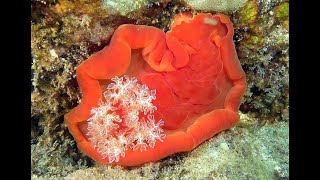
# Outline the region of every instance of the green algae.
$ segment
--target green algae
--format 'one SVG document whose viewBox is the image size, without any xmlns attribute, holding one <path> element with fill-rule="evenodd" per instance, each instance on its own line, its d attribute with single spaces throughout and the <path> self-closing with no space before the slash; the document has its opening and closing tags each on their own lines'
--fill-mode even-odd
<svg viewBox="0 0 320 180">
<path fill-rule="evenodd" d="M 265 40 L 262 36 L 256 35 L 250 35 L 252 36 L 248 36 L 246 44 L 249 48 L 253 49 L 257 47 L 261 47 L 264 44 Z"/>
<path fill-rule="evenodd" d="M 249 112 L 254 113 L 258 121 L 263 124 L 263 121 L 275 121 L 288 120 L 287 112 L 288 108 L 288 76 L 288 60 L 289 36 L 288 32 L 280 26 L 278 26 L 278 20 L 274 14 L 282 2 L 278 1 L 267 2 L 261 1 L 249 1 L 245 7 L 234 14 L 235 40 L 239 59 L 246 73 L 247 80 L 248 84 L 244 99 L 240 109 L 243 112 Z"/>
<path fill-rule="evenodd" d="M 253 24 L 256 20 L 258 15 L 258 6 L 256 0 L 250 0 L 252 1 L 248 1 L 243 8 L 240 9 L 237 13 L 239 18 L 237 24 L 238 26 L 242 26 L 253 25 Z"/>
<path fill-rule="evenodd" d="M 276 7 L 275 12 L 275 16 L 278 21 L 281 22 L 282 26 L 287 29 L 289 26 L 289 2 L 283 2 L 283 3 Z"/>
</svg>

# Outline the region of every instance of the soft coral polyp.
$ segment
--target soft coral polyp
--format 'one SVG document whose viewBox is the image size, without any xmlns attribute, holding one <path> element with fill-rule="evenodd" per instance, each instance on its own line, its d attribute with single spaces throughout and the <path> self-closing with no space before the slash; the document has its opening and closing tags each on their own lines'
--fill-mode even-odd
<svg viewBox="0 0 320 180">
<path fill-rule="evenodd" d="M 65 120 L 71 133 L 74 137 L 78 144 L 78 148 L 97 162 L 109 164 L 108 160 L 101 157 L 97 150 L 93 148 L 85 134 L 87 125 L 87 121 L 90 117 L 90 110 L 98 105 L 103 96 L 104 91 L 110 79 L 116 76 L 128 75 L 137 78 L 142 84 L 146 84 L 151 89 L 156 89 L 157 96 L 153 103 L 157 108 L 155 119 L 164 119 L 163 127 L 166 137 L 163 142 L 156 141 L 154 148 L 148 148 L 143 152 L 128 149 L 125 153 L 125 157 L 111 164 L 130 166 L 139 165 L 148 162 L 153 162 L 175 153 L 189 151 L 216 134 L 235 125 L 239 121 L 238 109 L 246 87 L 245 75 L 238 60 L 233 41 L 233 29 L 232 24 L 227 16 L 220 14 L 213 15 L 209 14 L 198 14 L 193 17 L 191 13 L 176 14 L 170 31 L 166 33 L 156 28 L 147 26 L 126 24 L 119 27 L 115 32 L 109 45 L 99 52 L 93 55 L 79 66 L 76 73 L 79 86 L 83 96 L 80 104 L 65 115 Z"/>
</svg>

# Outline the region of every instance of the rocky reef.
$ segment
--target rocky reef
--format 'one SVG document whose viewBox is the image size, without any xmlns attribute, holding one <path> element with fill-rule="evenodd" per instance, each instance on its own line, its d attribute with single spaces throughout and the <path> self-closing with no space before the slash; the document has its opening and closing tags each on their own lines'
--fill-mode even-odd
<svg viewBox="0 0 320 180">
<path fill-rule="evenodd" d="M 57 0 L 31 0 L 31 48 L 32 52 L 31 135 L 31 165 L 32 179 L 45 179 L 52 178 L 83 179 L 94 176 L 98 179 L 123 177 L 130 179 L 140 178 L 145 179 L 167 178 L 172 179 L 184 178 L 211 179 L 263 179 L 272 177 L 276 179 L 288 179 L 288 164 L 289 78 L 289 32 L 288 0 L 257 0 L 229 1 L 209 0 L 203 1 L 203 5 L 185 0 L 154 0 L 124 1 L 81 0 L 77 1 Z M 64 122 L 63 115 L 78 104 L 81 96 L 75 77 L 75 70 L 78 65 L 94 53 L 100 50 L 109 43 L 112 34 L 119 25 L 127 23 L 148 25 L 157 27 L 165 31 L 169 31 L 169 26 L 174 15 L 182 11 L 221 13 L 227 14 L 234 24 L 235 32 L 234 40 L 241 65 L 246 72 L 248 87 L 240 108 L 241 116 L 240 123 L 230 130 L 223 132 L 207 141 L 190 153 L 183 153 L 172 156 L 155 163 L 149 163 L 140 167 L 132 168 L 115 167 L 99 165 L 81 153 L 78 149 Z"/>
<path fill-rule="evenodd" d="M 170 157 L 155 163 L 149 163 L 137 168 L 124 168 L 120 166 L 112 167 L 101 165 L 76 171 L 68 175 L 66 179 L 88 179 L 93 176 L 97 179 L 179 179 L 286 179 L 288 176 L 288 158 L 289 150 L 287 141 L 288 131 L 288 124 L 281 122 L 273 125 L 268 124 L 257 130 L 238 127 L 232 129 L 221 133 L 202 144 L 192 152 L 180 154 Z"/>
</svg>

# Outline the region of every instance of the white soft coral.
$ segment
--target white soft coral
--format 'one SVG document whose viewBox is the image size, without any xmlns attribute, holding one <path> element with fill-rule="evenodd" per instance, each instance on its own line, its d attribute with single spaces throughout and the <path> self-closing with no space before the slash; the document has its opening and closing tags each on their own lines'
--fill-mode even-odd
<svg viewBox="0 0 320 180">
<path fill-rule="evenodd" d="M 115 77 L 110 80 L 114 81 L 108 85 L 107 89 L 103 94 L 106 102 L 101 102 L 98 107 L 91 110 L 91 116 L 88 120 L 88 132 L 89 140 L 93 147 L 97 149 L 97 150 L 103 158 L 108 157 L 110 163 L 119 161 L 120 156 L 125 157 L 125 150 L 129 149 L 144 151 L 149 147 L 154 148 L 156 140 L 163 142 L 165 135 L 161 127 L 164 123 L 162 119 L 156 123 L 153 114 L 157 108 L 151 102 L 156 99 L 156 90 L 151 90 L 145 85 L 139 84 L 137 78 L 130 78 L 126 75 L 122 77 Z"/>
</svg>

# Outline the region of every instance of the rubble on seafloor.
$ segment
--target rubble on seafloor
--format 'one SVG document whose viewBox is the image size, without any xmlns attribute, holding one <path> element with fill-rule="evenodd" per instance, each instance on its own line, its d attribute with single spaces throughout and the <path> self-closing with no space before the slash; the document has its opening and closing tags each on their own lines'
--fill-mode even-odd
<svg viewBox="0 0 320 180">
<path fill-rule="evenodd" d="M 129 1 L 111 1 L 89 0 L 70 1 L 64 0 L 31 0 L 31 46 L 32 54 L 31 133 L 32 179 L 41 179 L 65 177 L 70 178 L 83 177 L 111 177 L 119 173 L 114 177 L 143 178 L 149 177 L 174 179 L 181 177 L 190 178 L 194 177 L 222 179 L 226 178 L 239 179 L 255 178 L 254 174 L 259 174 L 261 178 L 270 177 L 288 179 L 288 128 L 289 94 L 288 90 L 289 42 L 289 33 L 288 0 L 245 0 L 238 4 L 219 4 L 215 6 L 207 6 L 199 7 L 186 0 L 149 0 Z M 80 93 L 75 77 L 75 68 L 92 54 L 100 50 L 108 43 L 113 32 L 119 25 L 127 23 L 151 25 L 167 31 L 174 14 L 185 11 L 201 12 L 219 12 L 226 13 L 231 19 L 234 24 L 235 32 L 234 40 L 241 65 L 246 72 L 248 87 L 240 108 L 242 113 L 240 122 L 237 127 L 221 133 L 207 141 L 191 152 L 171 156 L 155 163 L 149 163 L 141 167 L 133 168 L 127 168 L 96 165 L 93 161 L 78 150 L 74 141 L 63 121 L 63 115 L 78 104 L 80 98 Z M 218 3 L 223 1 L 215 0 L 205 0 L 203 4 L 213 2 Z"/>
<path fill-rule="evenodd" d="M 150 163 L 137 167 L 106 166 L 99 164 L 89 168 L 82 168 L 71 173 L 64 178 L 67 179 L 119 179 L 212 179 L 288 179 L 288 171 L 289 151 L 287 137 L 288 139 L 288 123 L 284 122 L 278 122 L 280 123 L 268 124 L 258 129 L 254 126 L 247 128 L 237 126 L 229 130 L 223 132 L 205 142 L 189 153 L 182 153 L 168 157 L 155 163 Z M 42 179 L 35 174 L 31 177 L 34 179 Z M 249 117 L 241 117 L 244 118 L 251 118 Z"/>
</svg>

